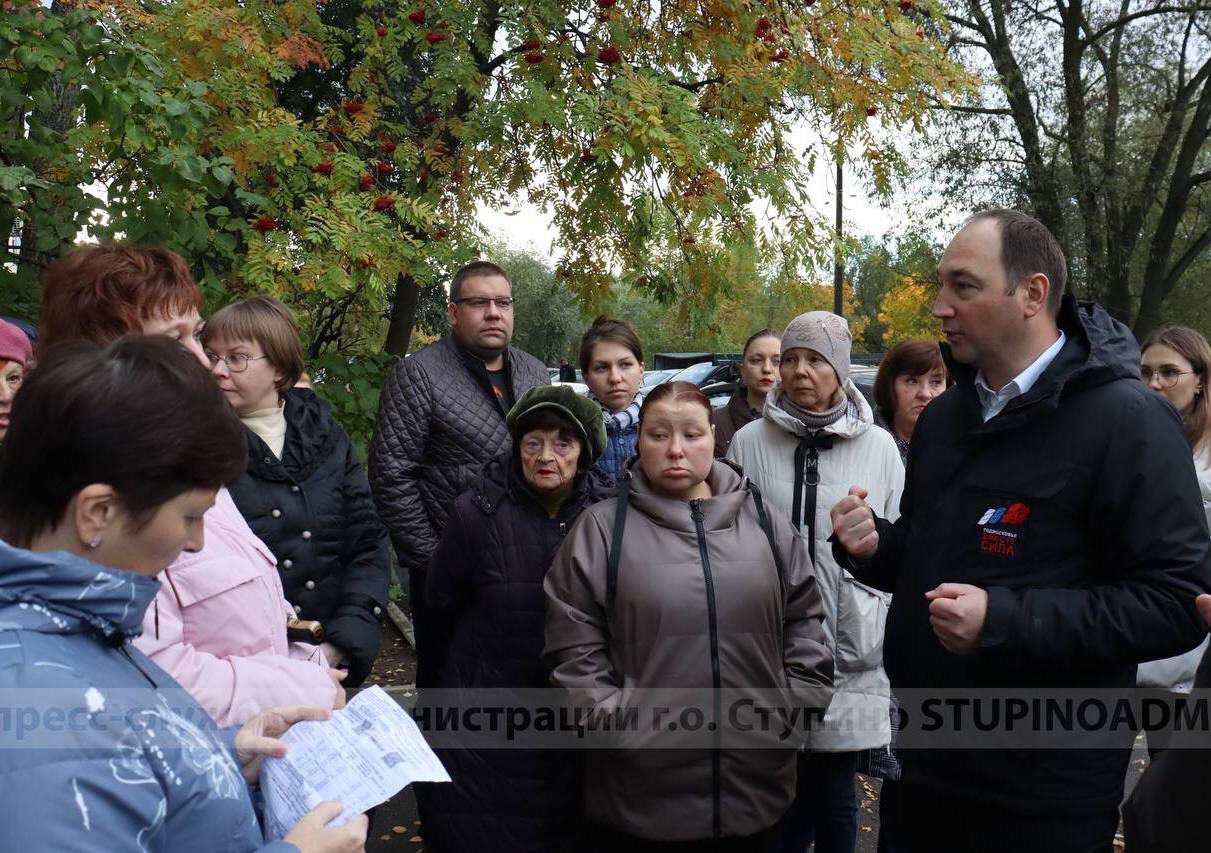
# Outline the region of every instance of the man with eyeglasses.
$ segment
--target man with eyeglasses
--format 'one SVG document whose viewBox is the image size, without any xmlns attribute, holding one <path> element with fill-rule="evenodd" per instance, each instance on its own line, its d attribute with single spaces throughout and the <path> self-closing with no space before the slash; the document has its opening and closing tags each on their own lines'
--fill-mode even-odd
<svg viewBox="0 0 1211 853">
<path fill-rule="evenodd" d="M 1211 546 L 1188 443 L 1175 411 L 1139 381 L 1139 350 L 1130 332 L 1099 306 L 1065 297 L 1066 262 L 1055 236 L 1037 220 L 1016 211 L 996 210 L 974 215 L 949 244 L 938 268 L 940 287 L 933 309 L 946 337 L 942 352 L 956 384 L 925 409 L 912 436 L 900 517 L 894 524 L 874 516 L 859 482 L 832 510 L 836 555 L 860 581 L 895 594 L 886 622 L 884 665 L 909 722 L 900 742 L 902 777 L 897 789 L 898 827 L 909 849 L 936 851 L 1111 851 L 1134 733 L 1131 726 L 1100 727 L 1093 747 L 1078 728 L 1050 728 L 1065 748 L 1037 748 L 1031 721 L 999 727 L 998 749 L 971 737 L 973 718 L 960 732 L 950 716 L 946 745 L 921 740 L 922 709 L 932 695 L 954 701 L 1097 696 L 1108 705 L 1131 696 L 1137 664 L 1195 648 L 1207 631 L 1195 608 L 1196 594 L 1211 591 Z"/>
<path fill-rule="evenodd" d="M 387 379 L 380 400 L 376 432 L 369 451 L 369 478 L 379 513 L 390 533 L 402 571 L 407 573 L 418 655 L 417 686 L 433 686 L 440 675 L 426 651 L 439 641 L 446 626 L 432 624 L 426 613 L 424 594 L 428 561 L 439 540 L 451 505 L 491 459 L 508 449 L 511 441 L 504 417 L 517 399 L 533 386 L 549 384 L 548 370 L 538 359 L 509 345 L 515 328 L 511 283 L 505 270 L 493 263 L 479 260 L 456 271 L 450 287 L 448 312 L 451 334 L 398 362 Z"/>
</svg>

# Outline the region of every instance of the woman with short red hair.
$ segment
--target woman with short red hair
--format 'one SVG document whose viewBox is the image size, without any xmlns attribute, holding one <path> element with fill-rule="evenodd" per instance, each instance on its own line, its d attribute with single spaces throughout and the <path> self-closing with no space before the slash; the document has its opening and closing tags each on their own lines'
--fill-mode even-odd
<svg viewBox="0 0 1211 853">
<path fill-rule="evenodd" d="M 341 674 L 330 669 L 317 646 L 287 641 L 286 620 L 296 614 L 285 600 L 272 552 L 253 534 L 224 487 L 204 516 L 204 546 L 195 553 L 183 553 L 161 576 L 162 585 L 145 618 L 143 633 L 135 645 L 187 689 L 220 725 L 240 724 L 267 708 L 280 705 L 342 706 Z M 178 341 L 209 370 L 210 365 L 200 345 L 202 294 L 181 257 L 165 249 L 109 244 L 81 246 L 50 265 L 44 273 L 38 344 L 41 353 L 64 341 L 87 339 L 104 345 L 126 334 L 162 335 Z"/>
</svg>

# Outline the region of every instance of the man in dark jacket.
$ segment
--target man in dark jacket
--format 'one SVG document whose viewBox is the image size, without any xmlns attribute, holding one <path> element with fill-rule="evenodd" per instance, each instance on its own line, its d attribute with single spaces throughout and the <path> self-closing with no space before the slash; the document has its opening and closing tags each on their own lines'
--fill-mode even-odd
<svg viewBox="0 0 1211 853">
<path fill-rule="evenodd" d="M 1195 596 L 1211 587 L 1208 532 L 1189 450 L 1177 412 L 1139 382 L 1137 346 L 1127 330 L 1099 307 L 1064 297 L 1065 260 L 1056 240 L 1043 225 L 1015 211 L 993 211 L 975 216 L 950 243 L 939 266 L 941 287 L 933 309 L 948 339 L 942 350 L 956 384 L 926 408 L 913 434 L 900 519 L 894 525 L 872 515 L 859 484 L 832 511 L 838 558 L 848 556 L 858 579 L 895 594 L 887 620 L 884 664 L 901 699 L 916 691 L 978 694 L 997 688 L 1130 691 L 1138 662 L 1179 654 L 1199 644 L 1206 631 L 1194 607 Z M 1100 749 L 904 749 L 901 813 L 913 850 L 1111 850 L 1133 732 Z"/>
<path fill-rule="evenodd" d="M 386 381 L 380 401 L 376 433 L 369 452 L 369 475 L 375 502 L 393 541 L 401 568 L 407 573 L 418 652 L 417 686 L 431 686 L 437 676 L 426 656 L 426 642 L 440 626 L 430 624 L 424 609 L 425 572 L 430 556 L 438 544 L 451 504 L 476 478 L 485 464 L 511 446 L 504 416 L 527 389 L 550 382 L 547 369 L 535 358 L 510 346 L 514 323 L 511 283 L 505 271 L 494 263 L 476 262 L 461 268 L 452 279 L 448 312 L 452 334 L 399 361 Z"/>
</svg>

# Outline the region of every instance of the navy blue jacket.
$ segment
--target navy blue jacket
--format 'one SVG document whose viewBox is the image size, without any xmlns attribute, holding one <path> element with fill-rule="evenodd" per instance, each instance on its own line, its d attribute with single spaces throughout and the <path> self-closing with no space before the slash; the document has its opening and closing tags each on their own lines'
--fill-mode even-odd
<svg viewBox="0 0 1211 853">
<path fill-rule="evenodd" d="M 370 671 L 379 648 L 381 625 L 391 581 L 386 531 L 377 516 L 364 470 L 344 429 L 335 421 L 329 404 L 308 389 L 291 389 L 284 394 L 287 431 L 280 460 L 252 430 L 247 429 L 249 466 L 238 482 L 230 487 L 231 496 L 250 527 L 275 555 L 285 594 L 301 619 L 321 621 L 326 639 L 348 655 L 346 687 L 359 686 Z"/>
<path fill-rule="evenodd" d="M 548 688 L 551 668 L 543 659 L 545 608 L 543 580 L 566 532 L 585 507 L 610 495 L 612 485 L 594 469 L 580 475 L 573 492 L 553 520 L 538 504 L 515 468 L 511 451 L 490 462 L 475 484 L 456 499 L 427 575 L 427 601 L 436 621 L 447 628 L 433 653 L 444 697 L 456 697 L 459 691 L 486 688 Z M 432 786 L 432 810 L 426 813 L 424 829 L 426 844 L 439 851 L 557 851 L 569 848 L 577 829 L 580 807 L 579 762 L 565 750 L 469 749 L 438 749 L 454 783 Z"/>
<path fill-rule="evenodd" d="M 1067 343 L 1030 391 L 985 424 L 974 385 L 975 371 L 943 352 L 956 384 L 928 406 L 916 426 L 909 449 L 906 486 L 897 523 L 878 520 L 879 550 L 870 562 L 852 567 L 861 581 L 895 593 L 886 624 L 884 666 L 911 719 L 921 717 L 911 691 L 953 689 L 974 695 L 995 688 L 1129 691 L 1139 662 L 1181 654 L 1199 644 L 1207 632 L 1193 605 L 1196 594 L 1211 590 L 1211 543 L 1188 443 L 1176 410 L 1139 380 L 1139 351 L 1130 332 L 1098 306 L 1065 298 L 1059 320 Z M 903 780 L 958 798 L 977 798 L 1012 813 L 1075 815 L 1113 811 L 1120 802 L 1133 733 L 1124 731 L 1118 749 L 904 749 Z M 931 628 L 925 593 L 942 582 L 970 583 L 988 591 L 988 610 L 977 653 L 959 657 L 943 649 Z"/>
</svg>

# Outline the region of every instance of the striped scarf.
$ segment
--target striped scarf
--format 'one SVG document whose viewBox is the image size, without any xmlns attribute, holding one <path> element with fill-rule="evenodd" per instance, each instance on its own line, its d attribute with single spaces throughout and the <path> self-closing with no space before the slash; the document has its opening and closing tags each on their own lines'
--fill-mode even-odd
<svg viewBox="0 0 1211 853">
<path fill-rule="evenodd" d="M 611 412 L 590 390 L 588 397 L 598 404 L 602 411 L 607 431 L 611 433 L 618 433 L 637 426 L 639 419 L 639 412 L 644 400 L 645 394 L 641 391 L 637 392 L 635 397 L 632 401 L 624 410 L 617 412 Z"/>
</svg>

